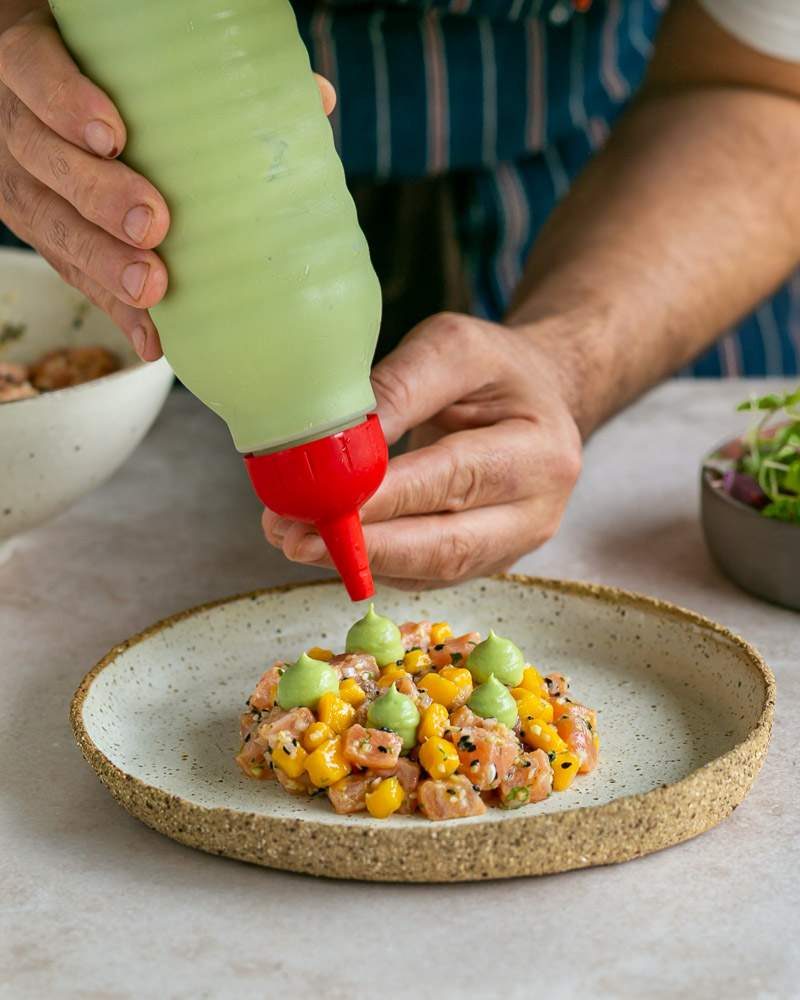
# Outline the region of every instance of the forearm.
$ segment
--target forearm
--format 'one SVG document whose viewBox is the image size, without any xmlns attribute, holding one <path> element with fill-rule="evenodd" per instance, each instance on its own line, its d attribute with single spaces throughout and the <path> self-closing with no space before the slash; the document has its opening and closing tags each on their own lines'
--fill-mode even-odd
<svg viewBox="0 0 800 1000">
<path fill-rule="evenodd" d="M 800 160 L 800 102 L 791 96 L 754 90 L 705 86 L 643 95 L 622 120 L 605 150 L 594 160 L 552 216 L 534 247 L 508 320 L 515 324 L 528 324 L 558 361 L 568 398 L 584 436 L 651 385 L 681 367 L 778 284 L 800 260 L 800 186 L 796 167 Z"/>
</svg>

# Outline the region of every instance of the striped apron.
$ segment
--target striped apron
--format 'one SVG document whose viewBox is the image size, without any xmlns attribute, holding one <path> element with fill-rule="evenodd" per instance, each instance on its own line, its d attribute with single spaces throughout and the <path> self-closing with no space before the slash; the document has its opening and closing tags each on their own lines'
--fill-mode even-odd
<svg viewBox="0 0 800 1000">
<path fill-rule="evenodd" d="M 330 121 L 384 290 L 385 316 L 379 351 L 384 355 L 417 321 L 444 307 L 496 320 L 503 316 L 537 233 L 582 166 L 597 152 L 643 77 L 667 0 L 412 0 L 331 0 L 325 3 L 293 0 L 300 30 L 315 69 L 333 82 L 340 98 Z M 796 276 L 694 362 L 683 374 L 701 376 L 798 374 L 800 359 L 800 276 Z M 4 229 L 0 243 L 19 243 Z"/>
</svg>

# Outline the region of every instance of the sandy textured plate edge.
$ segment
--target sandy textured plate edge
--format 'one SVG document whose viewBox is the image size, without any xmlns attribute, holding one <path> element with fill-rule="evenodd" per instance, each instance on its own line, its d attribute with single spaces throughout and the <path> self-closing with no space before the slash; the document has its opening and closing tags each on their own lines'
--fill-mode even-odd
<svg viewBox="0 0 800 1000">
<path fill-rule="evenodd" d="M 749 643 L 718 623 L 665 601 L 606 586 L 509 574 L 494 577 L 523 585 L 658 612 L 715 633 L 742 649 L 764 683 L 764 704 L 757 723 L 743 742 L 675 783 L 600 805 L 546 814 L 520 814 L 511 821 L 493 824 L 445 823 L 406 828 L 370 824 L 341 827 L 303 819 L 292 820 L 221 808 L 206 808 L 152 786 L 118 768 L 97 747 L 86 732 L 82 716 L 83 704 L 94 679 L 125 650 L 175 623 L 203 611 L 236 601 L 303 587 L 333 585 L 339 581 L 327 580 L 281 585 L 202 604 L 166 618 L 111 649 L 84 677 L 71 702 L 70 720 L 79 749 L 114 797 L 126 810 L 152 828 L 189 847 L 273 868 L 330 877 L 376 881 L 419 882 L 451 882 L 538 875 L 629 860 L 679 843 L 709 830 L 732 812 L 746 796 L 766 756 L 774 713 L 776 681 L 762 657 Z"/>
</svg>

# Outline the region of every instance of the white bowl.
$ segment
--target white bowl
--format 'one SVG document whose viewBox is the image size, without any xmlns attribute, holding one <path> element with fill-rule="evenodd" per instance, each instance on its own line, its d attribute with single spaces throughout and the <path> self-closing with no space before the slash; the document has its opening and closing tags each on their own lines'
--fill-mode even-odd
<svg viewBox="0 0 800 1000">
<path fill-rule="evenodd" d="M 165 360 L 143 364 L 110 319 L 60 279 L 41 257 L 27 251 L 0 248 L 0 361 L 29 363 L 48 350 L 63 346 L 102 345 L 112 350 L 122 359 L 122 369 L 99 380 L 0 405 L 0 546 L 12 536 L 50 519 L 111 476 L 126 460 L 148 431 L 165 402 L 174 375 Z M 13 327 L 24 327 L 15 337 Z"/>
</svg>

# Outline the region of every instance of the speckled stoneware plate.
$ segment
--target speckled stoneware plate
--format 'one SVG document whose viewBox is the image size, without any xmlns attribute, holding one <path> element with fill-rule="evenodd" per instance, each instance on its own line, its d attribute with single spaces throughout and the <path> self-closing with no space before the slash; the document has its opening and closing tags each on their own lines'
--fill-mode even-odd
<svg viewBox="0 0 800 1000">
<path fill-rule="evenodd" d="M 546 801 L 510 813 L 493 808 L 480 817 L 435 824 L 419 816 L 374 820 L 366 815 L 336 816 L 323 796 L 304 800 L 289 796 L 275 783 L 246 780 L 235 765 L 238 714 L 266 664 L 277 657 L 290 659 L 315 643 L 342 649 L 347 626 L 359 615 L 336 582 L 278 588 L 197 608 L 166 620 L 113 649 L 84 679 L 72 702 L 72 723 L 81 751 L 118 801 L 147 825 L 189 846 L 271 867 L 334 877 L 399 881 L 455 881 L 540 874 L 631 859 L 701 834 L 727 816 L 746 794 L 766 755 L 774 704 L 774 679 L 756 650 L 714 622 L 662 602 L 608 588 L 505 576 L 417 596 L 381 590 L 375 600 L 381 612 L 397 619 L 449 619 L 456 632 L 493 627 L 513 638 L 541 669 L 569 674 L 576 695 L 598 709 L 602 745 L 599 769 Z"/>
</svg>

